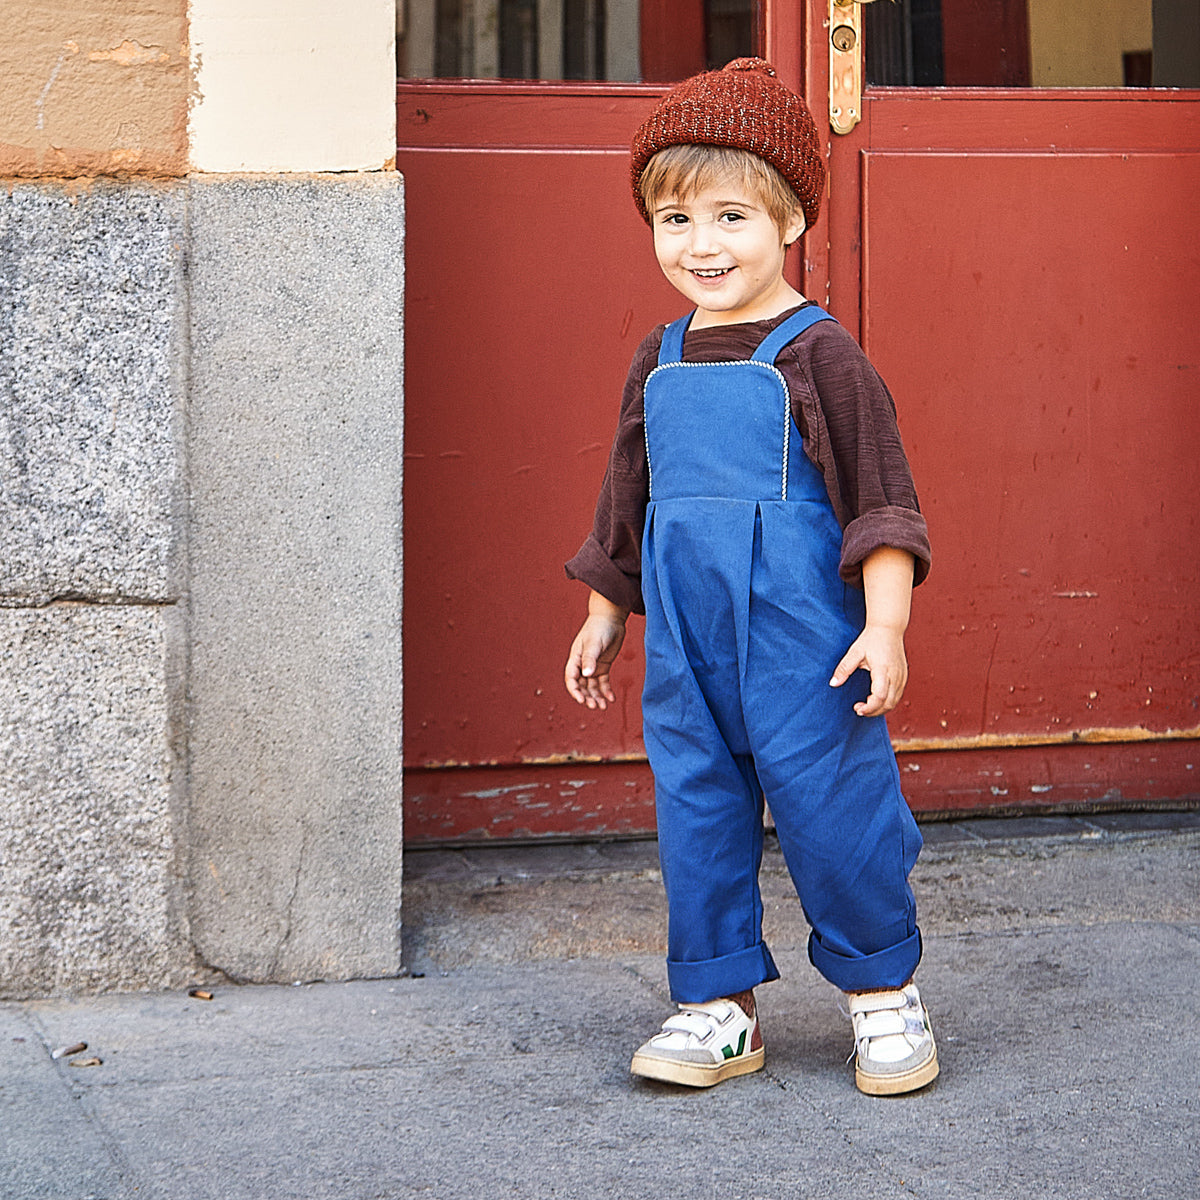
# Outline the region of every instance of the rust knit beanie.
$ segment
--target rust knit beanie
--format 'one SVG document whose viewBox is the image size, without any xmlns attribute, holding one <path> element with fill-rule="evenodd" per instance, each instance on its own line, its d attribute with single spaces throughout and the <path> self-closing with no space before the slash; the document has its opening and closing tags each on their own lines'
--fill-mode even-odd
<svg viewBox="0 0 1200 1200">
<path fill-rule="evenodd" d="M 708 144 L 747 150 L 768 162 L 780 172 L 799 200 L 809 229 L 819 214 L 826 176 L 823 152 L 815 122 L 803 101 L 777 80 L 774 69 L 761 58 L 737 58 L 722 69 L 696 75 L 673 88 L 635 134 L 632 143 L 631 179 L 635 203 L 644 220 L 651 223 L 637 184 L 652 155 L 671 145 Z"/>
</svg>

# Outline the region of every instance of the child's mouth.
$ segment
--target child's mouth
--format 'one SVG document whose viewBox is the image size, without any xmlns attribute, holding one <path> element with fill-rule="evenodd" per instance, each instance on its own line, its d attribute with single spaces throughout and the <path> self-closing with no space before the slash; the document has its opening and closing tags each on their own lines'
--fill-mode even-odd
<svg viewBox="0 0 1200 1200">
<path fill-rule="evenodd" d="M 699 278 L 706 279 L 719 278 L 729 273 L 733 268 L 723 268 L 719 269 L 693 269 L 692 273 Z"/>
</svg>

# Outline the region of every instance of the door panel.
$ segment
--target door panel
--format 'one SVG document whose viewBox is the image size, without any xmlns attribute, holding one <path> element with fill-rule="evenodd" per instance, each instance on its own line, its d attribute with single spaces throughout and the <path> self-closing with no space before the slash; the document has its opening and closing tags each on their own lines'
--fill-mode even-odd
<svg viewBox="0 0 1200 1200">
<path fill-rule="evenodd" d="M 588 723 L 561 686 L 562 664 L 584 608 L 584 589 L 569 585 L 562 568 L 590 527 L 590 514 L 605 466 L 627 362 L 644 332 L 671 303 L 668 285 L 643 271 L 648 235 L 632 204 L 610 203 L 628 190 L 626 151 L 503 151 L 490 149 L 410 151 L 403 166 L 409 191 L 408 393 L 428 400 L 411 408 L 406 431 L 406 593 L 410 601 L 405 651 L 409 693 L 406 745 L 410 765 L 509 763 L 580 751 L 605 757 L 639 750 L 637 653 L 622 670 L 623 717 Z"/>
<path fill-rule="evenodd" d="M 621 86 L 416 82 L 400 85 L 398 166 L 406 180 L 407 214 L 405 544 L 405 830 L 408 843 L 639 833 L 653 824 L 652 790 L 640 738 L 640 623 L 633 620 L 616 686 L 621 702 L 601 720 L 575 707 L 562 686 L 563 661 L 584 612 L 586 591 L 566 579 L 562 566 L 585 537 L 605 465 L 628 361 L 643 333 L 678 306 L 650 256 L 649 235 L 628 194 L 628 137 L 652 107 L 661 89 Z"/>
<path fill-rule="evenodd" d="M 1194 448 L 1200 441 L 1193 302 L 1200 293 L 1200 248 L 1179 238 L 1182 197 L 1200 195 L 1200 156 L 1175 154 L 957 153 L 873 149 L 864 156 L 863 333 L 866 350 L 903 400 L 904 427 L 937 549 L 937 569 L 919 600 L 920 618 L 911 639 L 912 699 L 891 726 L 896 739 L 1078 734 L 1092 728 L 1176 730 L 1196 727 L 1200 697 L 1196 640 L 1200 568 Z M 931 206 L 930 197 L 951 195 L 954 206 Z"/>
<path fill-rule="evenodd" d="M 1193 367 L 1200 254 L 1186 231 L 1200 186 L 1196 93 L 866 89 L 861 125 L 831 143 L 829 306 L 858 336 L 894 392 L 934 542 L 934 570 L 916 597 L 908 643 L 912 675 L 905 701 L 890 720 L 910 804 L 920 812 L 1176 803 L 1199 796 L 1196 736 L 1200 735 L 1200 556 L 1194 502 L 1197 475 L 1191 450 L 1200 440 L 1200 378 Z"/>
</svg>

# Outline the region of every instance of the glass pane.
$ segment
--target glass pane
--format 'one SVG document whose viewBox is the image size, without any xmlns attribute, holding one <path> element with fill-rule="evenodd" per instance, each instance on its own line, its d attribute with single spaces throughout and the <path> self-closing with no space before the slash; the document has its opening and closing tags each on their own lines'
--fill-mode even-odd
<svg viewBox="0 0 1200 1200">
<path fill-rule="evenodd" d="M 905 86 L 1007 87 L 1200 87 L 1200 5 L 1194 0 L 972 0 L 898 0 L 894 3 L 871 3 L 864 9 L 865 73 L 869 84 Z"/>
<path fill-rule="evenodd" d="M 761 0 L 400 0 L 397 16 L 397 66 L 401 78 L 444 78 L 643 81 L 674 81 L 724 64 L 734 58 L 758 53 Z"/>
</svg>

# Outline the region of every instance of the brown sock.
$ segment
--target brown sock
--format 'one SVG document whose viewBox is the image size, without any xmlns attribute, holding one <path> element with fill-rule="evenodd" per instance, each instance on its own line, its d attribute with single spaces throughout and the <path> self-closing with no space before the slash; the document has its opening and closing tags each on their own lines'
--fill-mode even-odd
<svg viewBox="0 0 1200 1200">
<path fill-rule="evenodd" d="M 898 987 L 888 987 L 861 989 L 847 994 L 858 995 L 878 994 L 886 992 L 899 991 L 913 982 L 914 976 L 910 976 L 906 982 Z"/>
<path fill-rule="evenodd" d="M 753 1018 L 756 1012 L 754 993 L 752 989 L 728 996 L 727 999 L 737 1004 L 747 1016 Z"/>
</svg>

